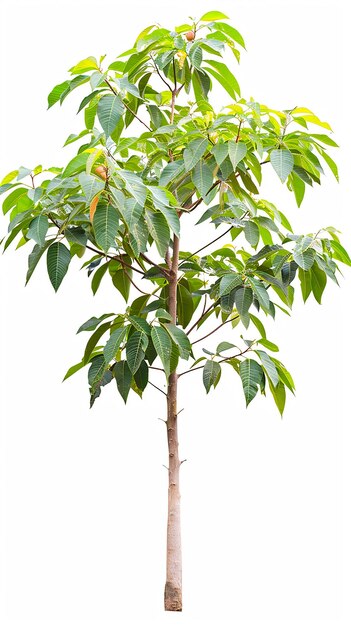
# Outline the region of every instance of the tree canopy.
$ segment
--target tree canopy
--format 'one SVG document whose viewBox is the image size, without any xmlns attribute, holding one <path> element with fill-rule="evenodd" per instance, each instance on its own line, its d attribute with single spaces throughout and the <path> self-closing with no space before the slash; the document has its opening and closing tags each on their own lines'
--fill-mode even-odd
<svg viewBox="0 0 351 626">
<path fill-rule="evenodd" d="M 57 292 L 74 257 L 90 256 L 83 264 L 95 295 L 102 281 L 109 280 L 125 301 L 124 310 L 90 318 L 77 331 L 90 333 L 82 360 L 68 370 L 65 379 L 87 365 L 91 407 L 105 385 L 114 380 L 125 403 L 131 389 L 140 396 L 152 379 L 153 369 L 163 369 L 167 381 L 181 361 L 186 361 L 178 376 L 202 368 L 205 392 L 217 386 L 224 366 L 240 376 L 247 406 L 258 393 L 269 389 L 281 414 L 284 410 L 286 391 L 295 392 L 292 376 L 276 356 L 279 347 L 266 336 L 264 317 L 289 312 L 293 304 L 295 289 L 300 288 L 305 302 L 311 295 L 320 303 L 328 278 L 337 283 L 340 262 L 351 266 L 351 261 L 334 227 L 327 226 L 314 233 L 295 233 L 288 217 L 271 202 L 260 197 L 259 189 L 266 169 L 271 168 L 301 206 L 307 186 L 320 185 L 325 167 L 338 179 L 337 168 L 329 149 L 337 147 L 328 124 L 303 105 L 281 111 L 243 96 L 228 61 L 239 62 L 245 40 L 220 11 L 210 11 L 199 20 L 169 29 L 153 24 L 142 31 L 131 48 L 109 63 L 104 57 L 82 59 L 69 70 L 70 77 L 54 87 L 48 97 L 48 108 L 61 103 L 76 89 L 84 90 L 78 112 L 82 120 L 82 132 L 68 136 L 64 145 L 78 144 L 77 154 L 64 168 L 20 167 L 3 177 L 0 190 L 4 194 L 3 213 L 9 215 L 9 233 L 3 241 L 4 248 L 34 244 L 29 254 L 26 284 L 44 255 L 51 284 Z M 177 303 L 175 320 L 170 313 L 171 252 L 187 225 L 188 216 L 195 211 L 198 224 L 207 223 L 214 236 L 198 250 L 180 250 L 177 271 Z M 206 338 L 228 323 L 228 341 L 220 341 L 214 353 L 206 348 Z M 224 106 L 217 112 L 208 99 L 215 82 L 222 88 Z M 232 343 L 232 329 L 238 326 L 236 345 Z"/>
</svg>

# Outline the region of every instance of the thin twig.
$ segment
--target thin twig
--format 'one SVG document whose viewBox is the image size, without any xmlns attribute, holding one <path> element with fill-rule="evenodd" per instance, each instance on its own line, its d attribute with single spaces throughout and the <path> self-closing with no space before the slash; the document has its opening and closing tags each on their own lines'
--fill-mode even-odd
<svg viewBox="0 0 351 626">
<path fill-rule="evenodd" d="M 212 303 L 201 315 L 198 319 L 191 327 L 187 332 L 186 334 L 189 335 L 192 331 L 209 311 L 216 306 L 216 303 Z"/>
<path fill-rule="evenodd" d="M 200 342 L 208 337 L 214 333 L 218 330 L 223 326 L 228 323 L 238 318 L 239 316 L 239 315 L 225 321 L 218 326 L 210 332 L 204 336 L 192 342 L 192 346 L 193 345 L 199 342 Z"/>
<path fill-rule="evenodd" d="M 243 355 L 249 351 L 250 351 L 252 346 L 251 346 L 246 349 L 234 355 L 221 359 L 218 363 L 226 362 L 227 361 L 238 357 Z M 188 369 L 190 370 L 185 370 L 185 371 L 178 374 L 178 377 L 197 370 L 202 369 L 206 366 L 204 365 L 193 368 Z"/>
<path fill-rule="evenodd" d="M 182 263 L 186 261 L 196 255 L 203 250 L 211 245 L 230 232 L 233 227 L 232 226 L 223 233 L 207 244 L 203 246 L 199 249 L 190 255 L 183 259 L 181 263 Z M 180 270 L 181 268 L 181 264 L 180 265 Z"/>
<path fill-rule="evenodd" d="M 166 278 L 170 277 L 168 271 L 164 268 L 163 268 L 156 263 L 150 259 L 143 253 L 141 253 L 140 256 L 149 264 L 158 269 L 161 273 L 165 275 Z"/>
<path fill-rule="evenodd" d="M 171 86 L 170 85 L 164 78 L 160 72 L 156 64 L 156 63 L 151 55 L 150 56 L 150 57 L 152 61 L 157 73 L 160 78 L 168 88 L 171 92 L 173 91 Z"/>
<path fill-rule="evenodd" d="M 148 129 L 148 131 L 152 132 L 152 129 L 140 118 L 138 116 L 121 98 L 122 105 L 123 104 L 128 111 L 142 124 Z M 107 78 L 105 78 L 105 82 L 113 93 L 117 96 L 118 94 Z"/>
<path fill-rule="evenodd" d="M 155 388 L 159 391 L 164 395 L 167 396 L 167 394 L 161 389 L 150 381 L 149 380 L 149 384 Z"/>
</svg>

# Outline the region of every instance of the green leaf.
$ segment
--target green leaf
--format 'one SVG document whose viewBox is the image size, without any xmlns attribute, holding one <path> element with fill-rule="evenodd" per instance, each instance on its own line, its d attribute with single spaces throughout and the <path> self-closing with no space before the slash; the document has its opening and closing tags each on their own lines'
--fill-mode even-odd
<svg viewBox="0 0 351 626">
<path fill-rule="evenodd" d="M 266 339 L 267 338 L 263 338 L 257 341 L 264 347 L 274 352 L 278 352 L 279 350 L 278 346 L 272 342 Z"/>
<path fill-rule="evenodd" d="M 252 359 L 246 359 L 241 362 L 239 368 L 239 372 L 241 379 L 243 387 L 245 397 L 246 401 L 246 407 L 253 400 L 256 395 L 258 390 L 258 386 L 261 385 L 263 378 L 263 372 L 262 368 L 258 362 Z"/>
<path fill-rule="evenodd" d="M 257 298 L 258 302 L 265 312 L 269 313 L 270 305 L 270 300 L 267 291 L 262 282 L 252 277 L 248 277 L 248 281 L 251 286 L 254 293 Z"/>
<path fill-rule="evenodd" d="M 333 240 L 330 240 L 330 244 L 333 251 L 333 258 L 340 261 L 349 266 L 351 266 L 351 259 L 348 253 L 344 247 L 337 241 Z"/>
<path fill-rule="evenodd" d="M 162 213 L 165 218 L 167 222 L 169 227 L 176 236 L 180 238 L 180 221 L 177 212 L 175 208 L 166 206 L 160 203 L 157 204 L 157 209 Z"/>
<path fill-rule="evenodd" d="M 252 289 L 246 286 L 239 288 L 235 293 L 235 304 L 241 318 L 246 316 L 251 305 L 253 300 L 253 296 Z"/>
<path fill-rule="evenodd" d="M 143 318 L 138 316 L 130 315 L 132 316 L 128 316 L 128 319 L 136 329 L 137 330 L 144 333 L 145 334 L 149 335 L 151 332 L 151 327 L 149 323 Z"/>
<path fill-rule="evenodd" d="M 128 301 L 130 290 L 130 286 L 131 284 L 130 279 L 132 276 L 132 270 L 126 267 L 122 267 L 122 268 L 114 272 L 112 277 L 112 281 L 114 285 L 122 295 L 126 302 Z"/>
<path fill-rule="evenodd" d="M 98 205 L 93 218 L 93 226 L 96 242 L 106 253 L 114 243 L 118 230 L 119 220 L 117 210 L 111 205 Z"/>
<path fill-rule="evenodd" d="M 170 238 L 170 231 L 166 220 L 162 213 L 157 212 L 157 213 L 151 211 L 147 209 L 145 213 L 145 216 L 149 232 L 156 244 L 159 254 L 164 257 L 169 244 Z"/>
<path fill-rule="evenodd" d="M 285 387 L 283 383 L 280 381 L 275 388 L 269 379 L 269 386 L 276 405 L 281 415 L 282 415 L 285 407 L 286 395 Z"/>
<path fill-rule="evenodd" d="M 233 27 L 228 24 L 224 23 L 219 23 L 214 25 L 215 29 L 225 33 L 228 37 L 237 43 L 245 49 L 245 43 L 243 38 L 239 32 Z"/>
<path fill-rule="evenodd" d="M 64 81 L 64 82 L 55 86 L 49 94 L 48 97 L 48 109 L 52 106 L 57 102 L 59 101 L 61 96 L 69 87 L 70 82 L 68 81 Z"/>
<path fill-rule="evenodd" d="M 142 207 L 145 205 L 145 201 L 147 196 L 147 189 L 140 178 L 133 172 L 125 170 L 118 170 L 117 174 L 124 182 L 127 190 L 137 201 Z"/>
<path fill-rule="evenodd" d="M 94 316 L 90 318 L 80 326 L 77 332 L 77 334 L 84 331 L 90 331 L 95 330 L 98 325 L 105 319 L 114 315 L 114 313 L 109 313 L 111 314 L 104 314 L 98 318 Z"/>
<path fill-rule="evenodd" d="M 219 11 L 212 11 L 205 13 L 200 19 L 200 21 L 212 21 L 226 19 L 230 19 L 225 14 Z"/>
<path fill-rule="evenodd" d="M 157 318 L 166 320 L 172 322 L 172 316 L 164 309 L 161 308 L 157 309 L 155 314 Z"/>
<path fill-rule="evenodd" d="M 184 285 L 178 284 L 177 291 L 177 311 L 178 323 L 184 328 L 188 325 L 192 318 L 194 311 L 194 304 L 192 296 L 188 289 Z"/>
<path fill-rule="evenodd" d="M 83 361 L 86 363 L 90 360 L 91 355 L 97 344 L 102 335 L 106 333 L 109 329 L 111 325 L 111 320 L 98 327 L 88 340 L 83 357 Z"/>
<path fill-rule="evenodd" d="M 127 362 L 124 360 L 116 363 L 113 368 L 113 375 L 116 380 L 118 390 L 123 399 L 126 404 L 127 398 L 131 387 L 132 379 L 132 374 L 128 366 Z"/>
<path fill-rule="evenodd" d="M 275 149 L 270 152 L 270 161 L 273 168 L 279 177 L 282 183 L 284 183 L 290 173 L 292 172 L 294 164 L 294 159 L 293 155 L 289 150 L 285 149 Z"/>
<path fill-rule="evenodd" d="M 70 367 L 67 371 L 64 377 L 62 382 L 63 382 L 73 375 L 75 373 L 87 365 L 82 361 L 80 361 L 80 362 Z"/>
<path fill-rule="evenodd" d="M 220 379 L 221 373 L 221 367 L 219 363 L 215 361 L 211 360 L 207 360 L 203 369 L 203 383 L 205 387 L 207 394 L 210 390 L 211 386 L 216 387 Z"/>
<path fill-rule="evenodd" d="M 148 371 L 149 369 L 147 364 L 146 361 L 142 361 L 142 363 L 136 373 L 135 371 L 134 378 L 135 382 L 138 388 L 142 391 L 145 389 L 148 383 Z"/>
<path fill-rule="evenodd" d="M 16 189 L 15 189 L 7 196 L 3 202 L 2 208 L 3 210 L 3 214 L 5 214 L 14 207 L 22 196 L 26 196 L 28 191 L 26 188 L 20 187 Z"/>
<path fill-rule="evenodd" d="M 92 358 L 91 365 L 88 371 L 88 381 L 90 386 L 92 387 L 96 386 L 103 375 L 106 368 L 106 364 L 102 355 L 97 355 Z"/>
<path fill-rule="evenodd" d="M 97 61 L 94 57 L 91 56 L 87 58 L 83 60 L 82 60 L 74 66 L 69 70 L 71 74 L 79 74 L 82 72 L 94 70 L 98 70 L 99 68 Z"/>
<path fill-rule="evenodd" d="M 89 152 L 82 152 L 76 156 L 68 163 L 66 167 L 62 173 L 62 179 L 67 178 L 77 173 L 82 172 L 86 169 L 86 164 L 89 157 Z"/>
<path fill-rule="evenodd" d="M 40 246 L 44 246 L 45 240 L 49 225 L 47 215 L 39 215 L 30 222 L 27 237 L 33 239 Z"/>
<path fill-rule="evenodd" d="M 85 97 L 83 99 L 81 102 L 77 112 L 78 113 L 94 98 L 100 93 L 101 93 L 101 90 L 96 90 L 94 91 L 93 91 Z M 86 130 L 84 131 L 81 132 L 85 134 L 89 131 Z M 68 143 L 70 143 L 70 141 L 66 141 L 65 145 Z"/>
<path fill-rule="evenodd" d="M 91 174 L 81 173 L 79 176 L 79 182 L 82 188 L 84 194 L 88 203 L 90 203 L 94 197 L 100 193 L 104 189 L 105 185 L 104 181 L 103 181 L 96 176 Z"/>
<path fill-rule="evenodd" d="M 205 161 L 201 159 L 194 168 L 192 172 L 192 180 L 199 193 L 204 199 L 212 184 L 213 180 L 212 171 Z"/>
<path fill-rule="evenodd" d="M 274 363 L 270 357 L 266 352 L 259 350 L 255 350 L 255 352 L 259 357 L 261 361 L 262 366 L 268 377 L 272 382 L 275 387 L 279 382 L 279 377 L 278 372 Z"/>
<path fill-rule="evenodd" d="M 97 111 L 98 118 L 106 136 L 111 136 L 116 127 L 118 122 L 124 111 L 124 107 L 122 102 L 118 95 L 105 95 L 100 99 L 98 104 Z"/>
<path fill-rule="evenodd" d="M 305 251 L 301 251 L 299 248 L 295 248 L 293 252 L 293 257 L 296 263 L 304 270 L 309 270 L 312 266 L 314 262 L 315 258 L 315 251 L 311 248 L 306 249 Z"/>
<path fill-rule="evenodd" d="M 304 197 L 305 193 L 305 184 L 303 180 L 293 172 L 291 172 L 292 182 L 292 188 L 295 196 L 296 202 L 298 207 L 300 207 Z"/>
<path fill-rule="evenodd" d="M 69 264 L 71 260 L 71 256 L 70 252 L 66 246 L 60 242 L 55 242 L 48 248 L 47 257 L 47 268 L 50 281 L 56 292 L 68 270 Z"/>
<path fill-rule="evenodd" d="M 162 171 L 160 176 L 159 183 L 160 187 L 165 187 L 181 173 L 184 169 L 184 163 L 183 159 L 179 159 L 172 162 L 168 163 Z"/>
<path fill-rule="evenodd" d="M 129 368 L 133 375 L 138 370 L 140 365 L 144 358 L 148 343 L 148 339 L 144 332 L 135 331 L 129 338 L 126 345 L 126 357 Z"/>
<path fill-rule="evenodd" d="M 220 284 L 219 293 L 220 297 L 226 296 L 234 289 L 240 285 L 242 285 L 242 277 L 238 274 L 233 272 L 224 275 L 221 279 Z"/>
<path fill-rule="evenodd" d="M 164 323 L 162 324 L 170 336 L 172 340 L 177 346 L 179 350 L 180 357 L 186 360 L 188 360 L 192 349 L 190 341 L 188 337 L 181 328 L 171 323 Z"/>
<path fill-rule="evenodd" d="M 228 68 L 227 65 L 221 62 L 213 60 L 205 60 L 211 67 L 215 68 L 215 72 L 207 66 L 206 70 L 210 72 L 218 81 L 227 92 L 235 101 L 236 95 L 240 95 L 240 87 L 237 80 L 232 73 Z"/>
<path fill-rule="evenodd" d="M 169 377 L 170 371 L 170 360 L 171 356 L 172 344 L 171 340 L 168 334 L 164 328 L 157 326 L 153 326 L 151 332 L 151 338 L 156 351 L 162 362 L 165 372 L 167 378 Z"/>
<path fill-rule="evenodd" d="M 247 148 L 245 143 L 241 142 L 229 141 L 228 144 L 228 152 L 234 171 L 235 171 L 238 164 L 245 156 L 247 152 Z"/>
<path fill-rule="evenodd" d="M 253 246 L 255 246 L 258 244 L 260 236 L 259 229 L 256 223 L 250 220 L 245 222 L 244 232 L 246 240 Z"/>
<path fill-rule="evenodd" d="M 221 143 L 215 144 L 213 148 L 212 149 L 212 153 L 215 157 L 217 165 L 220 167 L 222 163 L 226 158 L 228 155 L 228 142 L 224 142 L 226 143 Z"/>
<path fill-rule="evenodd" d="M 26 276 L 26 286 L 30 279 L 40 259 L 45 251 L 51 243 L 53 241 L 47 240 L 42 248 L 38 243 L 34 247 L 28 258 L 28 268 Z"/>
<path fill-rule="evenodd" d="M 128 327 L 122 326 L 111 333 L 110 337 L 104 347 L 103 352 L 104 358 L 106 363 L 108 363 L 116 357 L 118 350 L 125 338 L 127 333 Z"/>
<path fill-rule="evenodd" d="M 186 171 L 192 170 L 204 154 L 206 152 L 209 142 L 207 138 L 199 138 L 190 142 L 184 151 L 183 155 L 185 167 Z"/>
<path fill-rule="evenodd" d="M 321 270 L 315 261 L 310 270 L 311 274 L 311 285 L 313 294 L 317 302 L 321 305 L 321 298 L 327 282 L 327 278 L 325 272 Z"/>
</svg>

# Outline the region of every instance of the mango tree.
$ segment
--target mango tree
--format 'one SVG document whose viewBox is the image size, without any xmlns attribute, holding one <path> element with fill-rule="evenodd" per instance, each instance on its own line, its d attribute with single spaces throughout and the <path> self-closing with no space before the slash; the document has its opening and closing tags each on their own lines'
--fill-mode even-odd
<svg viewBox="0 0 351 626">
<path fill-rule="evenodd" d="M 336 229 L 327 225 L 315 233 L 295 233 L 287 216 L 270 201 L 260 197 L 259 191 L 264 171 L 271 169 L 294 196 L 299 207 L 303 201 L 306 186 L 319 185 L 326 166 L 338 180 L 338 169 L 328 150 L 336 147 L 329 124 L 301 105 L 281 111 L 241 95 L 239 83 L 229 67 L 231 61 L 238 62 L 245 46 L 243 38 L 220 11 L 213 11 L 172 29 L 151 25 L 141 32 L 131 48 L 111 62 L 89 56 L 71 67 L 69 77 L 53 88 L 48 97 L 49 108 L 64 101 L 75 89 L 83 89 L 79 112 L 83 124 L 80 134 L 70 134 L 64 145 L 78 144 L 77 154 L 64 168 L 22 167 L 6 175 L 1 184 L 3 213 L 9 215 L 9 232 L 2 242 L 5 250 L 14 242 L 17 249 L 31 243 L 26 284 L 42 258 L 46 258 L 48 277 L 57 292 L 73 257 L 87 257 L 83 264 L 95 295 L 102 281 L 109 281 L 125 302 L 118 313 L 108 312 L 83 322 L 78 332 L 90 333 L 82 360 L 68 369 L 65 379 L 87 365 L 91 407 L 107 384 L 113 383 L 126 404 L 130 391 L 142 396 L 148 385 L 165 397 L 169 466 L 166 580 L 164 599 L 166 611 L 182 611 L 182 582 L 178 430 L 177 386 L 184 376 L 201 374 L 206 393 L 218 385 L 223 367 L 241 379 L 246 406 L 259 394 L 271 393 L 281 415 L 284 409 L 287 391 L 294 393 L 293 377 L 276 355 L 279 347 L 267 337 L 264 320 L 292 309 L 295 287 L 300 288 L 305 302 L 311 294 L 320 303 L 327 279 L 337 282 L 338 262 L 351 265 L 351 260 L 339 240 Z M 194 216 L 197 224 L 208 224 L 208 239 L 197 249 L 182 249 L 181 232 L 193 227 Z M 215 351 L 208 349 L 207 339 L 226 326 L 229 340 L 219 342 Z M 222 89 L 223 106 L 216 111 L 208 97 L 215 83 Z"/>
</svg>

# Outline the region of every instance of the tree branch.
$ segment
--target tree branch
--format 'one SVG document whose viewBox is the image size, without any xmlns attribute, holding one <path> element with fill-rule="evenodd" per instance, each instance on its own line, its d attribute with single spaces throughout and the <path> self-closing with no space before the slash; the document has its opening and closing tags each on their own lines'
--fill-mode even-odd
<svg viewBox="0 0 351 626">
<path fill-rule="evenodd" d="M 223 322 L 218 326 L 210 332 L 204 336 L 192 342 L 192 346 L 193 345 L 197 343 L 200 342 L 213 334 L 222 327 L 226 324 L 238 318 L 240 316 L 238 315 L 233 318 L 231 318 Z"/>
<path fill-rule="evenodd" d="M 180 265 L 180 270 L 181 268 L 181 264 L 186 261 L 188 260 L 203 250 L 211 245 L 230 232 L 233 227 L 232 226 L 223 233 L 207 244 L 203 246 L 199 249 L 190 255 L 183 259 Z"/>
<path fill-rule="evenodd" d="M 142 124 L 148 129 L 148 131 L 152 132 L 152 129 L 140 118 L 138 116 L 121 98 L 122 105 L 123 104 L 128 111 Z M 105 82 L 113 93 L 117 96 L 118 94 L 114 87 L 111 84 L 107 78 L 105 78 Z"/>
<path fill-rule="evenodd" d="M 250 351 L 252 346 L 251 346 L 246 349 L 234 355 L 221 359 L 218 363 L 226 362 L 227 361 L 238 357 L 243 355 L 249 351 Z M 178 374 L 178 377 L 197 370 L 202 369 L 206 366 L 204 365 L 193 368 L 188 369 L 190 370 L 185 370 L 185 371 Z"/>
</svg>

